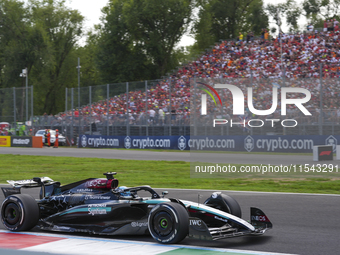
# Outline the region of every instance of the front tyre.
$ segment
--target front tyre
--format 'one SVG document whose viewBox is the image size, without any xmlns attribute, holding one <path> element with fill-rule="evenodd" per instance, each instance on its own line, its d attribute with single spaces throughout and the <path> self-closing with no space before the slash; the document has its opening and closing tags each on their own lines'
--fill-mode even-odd
<svg viewBox="0 0 340 255">
<path fill-rule="evenodd" d="M 1 220 L 3 224 L 8 230 L 13 231 L 26 231 L 31 229 L 38 223 L 39 217 L 39 208 L 37 203 L 33 197 L 29 195 L 25 194 L 20 194 L 16 195 L 12 195 L 7 197 L 3 202 L 1 208 Z"/>
<path fill-rule="evenodd" d="M 215 192 L 203 203 L 206 205 L 225 212 L 236 216 L 240 218 L 242 217 L 242 214 L 241 209 L 238 203 L 234 198 L 219 192 Z"/>
<path fill-rule="evenodd" d="M 188 235 L 189 231 L 189 216 L 185 208 L 181 205 L 173 202 L 167 203 L 162 203 L 154 207 L 151 211 L 149 215 L 148 221 L 148 225 L 149 231 L 151 235 L 157 242 L 165 244 L 172 244 L 177 243 L 181 241 Z"/>
</svg>

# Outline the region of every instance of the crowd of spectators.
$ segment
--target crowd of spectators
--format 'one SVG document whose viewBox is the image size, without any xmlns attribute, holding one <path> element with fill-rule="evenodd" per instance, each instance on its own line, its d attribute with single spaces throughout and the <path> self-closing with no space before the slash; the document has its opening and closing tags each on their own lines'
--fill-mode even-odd
<svg viewBox="0 0 340 255">
<path fill-rule="evenodd" d="M 301 87 L 311 91 L 312 99 L 306 104 L 306 108 L 312 113 L 314 118 L 309 118 L 307 122 L 317 122 L 320 111 L 320 95 L 322 91 L 322 105 L 325 121 L 339 122 L 340 114 L 340 102 L 339 98 L 340 78 L 340 36 L 338 22 L 332 21 L 333 27 L 328 29 L 330 23 L 326 21 L 324 31 L 317 31 L 309 28 L 305 33 L 286 34 L 282 33 L 276 38 L 270 38 L 267 30 L 263 30 L 260 38 L 254 38 L 253 33 L 247 33 L 245 37 L 240 35 L 237 40 L 222 41 L 196 59 L 181 67 L 167 79 L 163 79 L 154 86 L 149 86 L 147 92 L 140 90 L 130 91 L 126 101 L 126 94 L 117 95 L 107 100 L 100 101 L 73 111 L 61 113 L 56 118 L 60 120 L 73 115 L 77 118 L 89 118 L 95 122 L 108 122 L 113 125 L 138 124 L 167 125 L 189 125 L 193 113 L 200 115 L 200 96 L 201 90 L 195 89 L 193 85 L 196 81 L 201 81 L 211 85 L 217 83 L 227 83 L 237 85 L 247 94 L 247 87 L 253 87 L 253 106 L 258 109 L 269 109 L 272 104 L 272 91 L 274 86 L 279 90 L 282 86 Z M 220 94 L 224 105 L 219 109 L 212 99 L 208 99 L 208 116 L 230 116 L 232 112 L 232 99 L 230 91 L 224 89 Z M 288 106 L 292 109 L 288 113 L 293 116 L 301 116 L 300 111 L 292 106 Z M 290 95 L 296 97 L 302 95 Z"/>
</svg>

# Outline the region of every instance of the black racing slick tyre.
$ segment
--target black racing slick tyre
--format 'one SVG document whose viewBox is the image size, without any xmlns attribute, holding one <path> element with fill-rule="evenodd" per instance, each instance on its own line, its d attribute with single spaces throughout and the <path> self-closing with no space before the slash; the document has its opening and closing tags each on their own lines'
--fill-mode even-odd
<svg viewBox="0 0 340 255">
<path fill-rule="evenodd" d="M 220 193 L 213 193 L 212 196 L 207 199 L 204 203 L 204 204 L 209 206 L 220 210 L 241 218 L 242 214 L 241 209 L 238 203 L 234 198 L 224 194 Z"/>
<path fill-rule="evenodd" d="M 29 195 L 25 194 L 20 194 L 16 195 L 13 195 L 6 197 L 1 206 L 1 220 L 3 224 L 8 230 L 13 231 L 26 231 L 31 229 L 38 223 L 39 217 L 39 208 L 37 203 L 33 197 Z"/>
<path fill-rule="evenodd" d="M 162 203 L 154 207 L 151 211 L 149 215 L 148 221 L 148 225 L 149 231 L 152 237 L 158 242 L 164 244 L 172 244 L 177 243 L 181 241 L 188 235 L 189 231 L 189 216 L 185 208 L 181 205 L 173 202 L 167 203 Z"/>
<path fill-rule="evenodd" d="M 221 194 L 222 197 L 228 208 L 229 209 L 225 211 L 240 218 L 242 217 L 242 214 L 241 209 L 238 203 L 234 198 L 224 194 Z"/>
</svg>

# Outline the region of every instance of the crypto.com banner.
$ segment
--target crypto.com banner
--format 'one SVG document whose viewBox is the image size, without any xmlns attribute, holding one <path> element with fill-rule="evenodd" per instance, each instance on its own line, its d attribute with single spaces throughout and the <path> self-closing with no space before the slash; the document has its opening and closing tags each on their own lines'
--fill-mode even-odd
<svg viewBox="0 0 340 255">
<path fill-rule="evenodd" d="M 264 135 L 242 136 L 234 135 L 236 136 L 192 136 L 188 141 L 188 147 L 193 151 L 212 151 L 257 152 L 273 152 L 296 153 L 312 153 L 314 145 L 333 145 L 333 151 L 336 152 L 336 145 L 340 143 L 340 135 L 300 135 L 272 135 L 268 136 Z"/>
<path fill-rule="evenodd" d="M 190 138 L 189 136 L 112 136 L 90 135 L 81 135 L 78 145 L 79 148 L 114 148 L 137 149 L 162 149 L 185 150 L 189 150 L 188 142 Z"/>
</svg>

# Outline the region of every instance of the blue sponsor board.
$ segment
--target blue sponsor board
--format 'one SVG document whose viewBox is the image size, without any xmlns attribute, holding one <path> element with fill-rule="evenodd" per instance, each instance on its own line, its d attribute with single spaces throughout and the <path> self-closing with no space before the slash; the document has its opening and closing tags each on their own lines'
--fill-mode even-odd
<svg viewBox="0 0 340 255">
<path fill-rule="evenodd" d="M 114 148 L 137 149 L 156 149 L 191 150 L 231 151 L 264 152 L 276 152 L 311 153 L 314 145 L 332 145 L 334 153 L 336 150 L 336 145 L 340 144 L 340 135 L 320 135 L 316 136 L 308 135 L 291 135 L 281 136 L 277 135 L 231 136 L 111 136 L 89 135 L 81 135 L 78 145 L 79 148 Z"/>
<path fill-rule="evenodd" d="M 137 149 L 164 149 L 185 150 L 189 150 L 188 143 L 190 136 L 112 136 L 90 135 L 81 135 L 78 145 L 79 148 L 114 148 Z"/>
<path fill-rule="evenodd" d="M 256 135 L 252 136 L 248 135 L 249 136 L 191 136 L 188 141 L 188 145 L 192 150 L 235 151 L 260 152 L 276 152 L 311 153 L 314 145 L 332 145 L 334 153 L 336 150 L 336 146 L 340 140 L 340 136 L 334 135 L 287 135 L 283 136 L 275 135 Z"/>
</svg>

